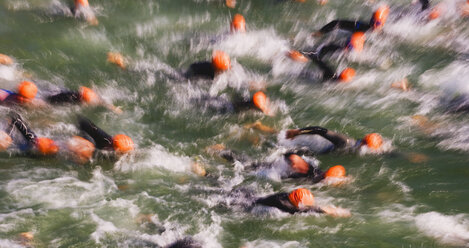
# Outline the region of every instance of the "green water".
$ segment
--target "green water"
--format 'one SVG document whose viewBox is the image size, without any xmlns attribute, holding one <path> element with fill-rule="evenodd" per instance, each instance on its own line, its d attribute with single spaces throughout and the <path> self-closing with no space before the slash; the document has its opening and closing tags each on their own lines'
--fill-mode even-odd
<svg viewBox="0 0 469 248">
<path fill-rule="evenodd" d="M 89 1 L 99 20 L 99 26 L 88 26 L 85 21 L 62 14 L 70 2 L 38 0 L 1 0 L 0 5 L 0 52 L 16 59 L 15 66 L 0 68 L 0 88 L 13 89 L 19 81 L 29 77 L 38 84 L 40 98 L 62 89 L 76 89 L 82 85 L 93 88 L 108 101 L 122 107 L 124 113 L 118 116 L 102 108 L 72 106 L 20 111 L 37 134 L 63 141 L 78 132 L 74 124 L 76 113 L 85 115 L 111 134 L 124 133 L 130 136 L 138 146 L 136 152 L 117 161 L 98 159 L 87 165 L 79 165 L 61 158 L 30 158 L 13 151 L 0 154 L 0 247 L 122 247 L 163 246 L 190 235 L 206 247 L 404 247 L 464 247 L 469 245 L 469 182 L 468 153 L 469 127 L 464 113 L 447 113 L 443 99 L 452 93 L 469 94 L 464 85 L 469 80 L 467 56 L 469 39 L 468 20 L 459 18 L 455 6 L 459 1 L 448 1 L 448 12 L 438 21 L 426 23 L 405 11 L 413 9 L 407 1 L 388 1 L 392 13 L 382 33 L 367 34 L 365 49 L 361 54 L 349 54 L 333 57 L 330 63 L 339 70 L 352 65 L 357 71 L 356 79 L 349 85 L 321 84 L 317 78 L 305 77 L 301 71 L 316 71 L 313 65 L 298 65 L 284 57 L 288 49 L 304 49 L 344 37 L 340 33 L 313 40 L 309 34 L 336 17 L 367 20 L 378 5 L 356 1 L 332 1 L 322 7 L 312 0 L 305 3 L 239 0 L 236 9 L 229 9 L 220 1 L 165 0 L 161 1 L 139 0 Z M 278 130 L 318 124 L 359 139 L 369 132 L 379 132 L 385 137 L 388 148 L 381 154 L 332 154 L 316 156 L 322 169 L 338 164 L 345 165 L 351 182 L 339 187 L 290 180 L 278 181 L 264 177 L 238 164 L 233 165 L 207 153 L 205 147 L 219 143 L 260 161 L 277 156 L 283 151 L 276 134 L 266 134 L 242 127 L 258 120 Z M 239 203 L 248 200 L 232 192 L 243 188 L 257 196 L 292 190 L 301 186 L 311 189 L 319 205 L 333 205 L 351 210 L 351 218 L 336 218 L 318 215 L 289 215 L 262 208 L 245 208 Z M 248 97 L 250 81 L 266 82 L 266 92 L 277 112 L 271 117 L 252 111 L 237 113 L 218 113 L 197 104 L 193 101 L 209 94 L 213 96 L 240 94 Z M 221 49 L 231 55 L 233 69 L 213 81 L 183 79 L 180 75 L 192 62 L 209 59 L 214 49 Z M 229 35 L 229 20 L 236 12 L 245 15 L 248 30 L 246 34 Z M 125 71 L 105 61 L 108 51 L 120 52 L 127 58 L 128 67 Z M 406 93 L 388 86 L 404 77 L 410 81 L 412 90 Z M 209 176 L 200 178 L 190 171 L 191 164 L 196 160 L 205 166 Z M 411 118 L 415 115 L 424 115 L 435 128 L 420 128 Z M 0 107 L 0 125 L 6 124 L 8 108 Z M 34 239 L 26 243 L 19 238 L 21 232 L 32 232 Z M 412 161 L 416 153 L 425 158 L 421 161 Z M 142 221 L 142 215 L 153 215 L 149 221 Z M 400 12 L 405 16 L 401 19 L 395 19 Z"/>
</svg>

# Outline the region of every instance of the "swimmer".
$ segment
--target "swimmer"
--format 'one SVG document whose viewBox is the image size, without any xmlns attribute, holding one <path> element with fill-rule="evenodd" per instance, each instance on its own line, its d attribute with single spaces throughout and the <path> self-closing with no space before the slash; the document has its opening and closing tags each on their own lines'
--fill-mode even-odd
<svg viewBox="0 0 469 248">
<path fill-rule="evenodd" d="M 207 61 L 191 64 L 188 70 L 184 75 L 188 78 L 196 78 L 200 77 L 201 78 L 214 79 L 217 75 L 222 73 L 230 69 L 231 65 L 230 59 L 228 55 L 222 51 L 214 51 L 211 62 Z"/>
<path fill-rule="evenodd" d="M 33 82 L 27 81 L 23 81 L 18 85 L 17 92 L 13 92 L 5 89 L 0 89 L 0 105 L 29 105 L 33 104 L 33 105 L 37 102 L 35 98 L 38 91 L 37 87 Z"/>
<path fill-rule="evenodd" d="M 322 181 L 335 185 L 343 183 L 346 176 L 346 169 L 341 165 L 337 165 L 329 168 L 325 173 L 319 168 L 316 161 L 307 162 L 303 157 L 295 153 L 287 153 L 282 156 L 282 158 L 273 162 L 248 162 L 253 160 L 244 154 L 239 154 L 236 152 L 228 149 L 224 146 L 219 144 L 207 148 L 207 151 L 212 154 L 216 154 L 229 162 L 233 162 L 238 161 L 244 164 L 247 164 L 247 167 L 259 170 L 276 167 L 289 167 L 286 171 L 280 173 L 281 178 L 291 178 L 296 179 L 305 178 L 309 180 L 314 184 Z"/>
<path fill-rule="evenodd" d="M 332 144 L 324 148 L 321 153 L 326 153 L 331 152 L 335 150 L 356 150 L 363 146 L 365 146 L 372 150 L 378 150 L 382 147 L 383 141 L 382 136 L 377 133 L 373 133 L 367 134 L 364 138 L 360 140 L 356 140 L 342 134 L 334 132 L 322 127 L 316 126 L 309 127 L 298 129 L 291 129 L 286 131 L 286 139 L 293 139 L 300 135 L 318 135 L 327 140 Z"/>
<path fill-rule="evenodd" d="M 354 78 L 355 74 L 356 73 L 354 69 L 348 67 L 344 69 L 341 73 L 337 75 L 337 73 L 332 70 L 329 65 L 314 56 L 311 56 L 312 61 L 317 65 L 322 72 L 323 73 L 322 78 L 323 81 L 329 81 L 329 80 L 341 82 L 346 83 L 350 82 Z"/>
<path fill-rule="evenodd" d="M 71 9 L 72 14 L 76 17 L 83 17 L 90 25 L 95 26 L 99 24 L 99 23 L 93 11 L 90 7 L 88 1 L 89 0 L 74 0 L 74 5 Z"/>
<path fill-rule="evenodd" d="M 312 193 L 307 189 L 303 188 L 299 188 L 289 193 L 279 193 L 271 195 L 266 197 L 260 198 L 255 201 L 255 204 L 278 208 L 280 210 L 291 214 L 300 213 L 318 213 L 330 215 L 336 217 L 350 217 L 351 215 L 348 210 L 329 206 L 325 207 L 320 207 L 315 205 L 314 197 Z"/>
<path fill-rule="evenodd" d="M 340 44 L 333 43 L 323 46 L 315 52 L 308 53 L 306 53 L 310 55 L 310 57 L 314 55 L 316 59 L 322 60 L 325 55 L 329 53 L 333 53 L 339 51 L 353 51 L 360 52 L 363 50 L 364 44 L 366 38 L 365 33 L 361 32 L 355 32 L 350 36 L 345 44 Z"/>
<path fill-rule="evenodd" d="M 111 136 L 91 122 L 90 120 L 84 117 L 79 117 L 78 121 L 78 125 L 79 129 L 91 137 L 94 142 L 94 145 L 97 149 L 111 151 L 115 152 L 119 155 L 127 154 L 134 150 L 134 144 L 131 138 L 126 135 L 122 134 L 118 134 L 114 136 Z"/>
<path fill-rule="evenodd" d="M 365 32 L 369 30 L 380 30 L 384 25 L 387 19 L 389 12 L 389 8 L 387 5 L 383 5 L 376 10 L 368 23 L 361 21 L 337 20 L 335 20 L 327 24 L 323 27 L 317 32 L 312 35 L 319 36 L 323 34 L 328 33 L 338 28 L 339 29 L 351 32 Z"/>
<path fill-rule="evenodd" d="M 118 107 L 117 107 L 112 104 L 106 103 L 96 92 L 91 89 L 87 87 L 81 86 L 78 91 L 66 91 L 53 95 L 46 97 L 46 100 L 49 104 L 56 105 L 69 103 L 67 104 L 86 104 L 94 106 L 99 106 L 97 105 L 103 106 L 117 114 L 121 114 L 122 110 Z"/>
<path fill-rule="evenodd" d="M 238 96 L 232 97 L 235 99 L 229 99 L 224 96 L 218 96 L 214 97 L 210 96 L 205 96 L 201 98 L 197 98 L 193 99 L 195 103 L 214 111 L 221 112 L 221 113 L 232 112 L 236 113 L 249 110 L 253 110 L 262 111 L 265 115 L 272 116 L 273 114 L 271 109 L 270 102 L 269 98 L 261 90 L 253 94 L 252 98 L 248 99 Z"/>
<path fill-rule="evenodd" d="M 352 81 L 352 80 L 355 75 L 355 70 L 352 68 L 347 67 L 347 68 L 343 70 L 339 75 L 331 69 L 329 65 L 322 61 L 319 57 L 321 54 L 321 50 L 317 53 L 313 52 L 307 52 L 303 53 L 298 51 L 293 50 L 287 53 L 288 57 L 297 62 L 306 63 L 311 59 L 318 67 L 322 72 L 322 80 L 327 81 L 329 80 L 343 82 L 348 82 Z M 313 74 L 313 75 L 309 76 L 305 73 L 307 77 L 312 77 L 314 78 L 318 76 Z M 304 55 L 308 55 L 309 59 Z M 330 50 L 332 52 L 332 46 Z"/>
<path fill-rule="evenodd" d="M 19 146 L 21 150 L 45 156 L 52 156 L 58 154 L 59 148 L 54 140 L 44 137 L 38 137 L 31 129 L 21 117 L 21 116 L 15 113 L 11 113 L 10 115 L 11 121 L 7 133 L 12 133 L 14 126 L 20 132 L 26 141 L 26 144 Z"/>
</svg>

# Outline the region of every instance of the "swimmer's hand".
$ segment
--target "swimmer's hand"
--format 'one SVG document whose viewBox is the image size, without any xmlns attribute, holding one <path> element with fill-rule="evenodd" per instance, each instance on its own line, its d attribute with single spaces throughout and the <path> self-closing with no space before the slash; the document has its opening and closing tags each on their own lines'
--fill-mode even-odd
<svg viewBox="0 0 469 248">
<path fill-rule="evenodd" d="M 321 210 L 324 211 L 325 214 L 335 217 L 339 217 L 346 218 L 350 217 L 351 215 L 350 211 L 348 209 L 344 209 L 339 207 L 331 206 L 327 206 L 325 207 L 321 207 Z"/>
<path fill-rule="evenodd" d="M 99 22 L 95 16 L 90 17 L 86 18 L 86 22 L 87 21 L 89 25 L 93 26 L 97 26 L 99 23 Z"/>
<path fill-rule="evenodd" d="M 260 131 L 267 133 L 276 133 L 277 131 L 275 129 L 268 126 L 264 125 L 259 121 L 255 121 L 257 122 L 251 124 L 247 124 L 244 126 L 246 129 L 250 129 L 250 128 L 259 130 Z"/>
<path fill-rule="evenodd" d="M 287 130 L 286 133 L 286 138 L 288 139 L 292 139 L 298 135 L 299 135 L 301 131 L 298 129 L 290 129 L 292 130 Z"/>
<path fill-rule="evenodd" d="M 316 32 L 314 32 L 310 35 L 313 37 L 321 37 L 323 35 L 322 32 L 318 31 Z"/>
<path fill-rule="evenodd" d="M 114 104 L 104 104 L 105 107 L 113 112 L 113 113 L 118 114 L 119 114 L 119 115 L 123 113 L 122 109 L 120 108 L 122 107 L 117 106 L 112 105 Z"/>
</svg>

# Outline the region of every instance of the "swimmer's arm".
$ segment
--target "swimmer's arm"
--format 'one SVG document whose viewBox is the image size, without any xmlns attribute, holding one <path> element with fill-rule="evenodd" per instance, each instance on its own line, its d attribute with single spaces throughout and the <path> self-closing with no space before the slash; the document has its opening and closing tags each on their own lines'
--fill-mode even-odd
<svg viewBox="0 0 469 248">
<path fill-rule="evenodd" d="M 344 20 L 334 20 L 322 27 L 318 32 L 318 33 L 323 34 L 330 32 L 336 29 L 339 29 L 348 31 L 352 32 L 355 31 L 357 24 L 358 23 L 354 21 Z"/>
<path fill-rule="evenodd" d="M 35 144 L 36 140 L 37 137 L 35 133 L 31 131 L 30 127 L 23 121 L 20 115 L 16 113 L 13 113 L 9 115 L 11 119 L 10 121 L 10 125 L 14 125 L 20 132 L 27 141 L 32 144 Z"/>
<path fill-rule="evenodd" d="M 319 213 L 323 213 L 334 217 L 342 217 L 347 218 L 351 216 L 351 214 L 349 210 L 338 207 L 332 206 L 325 206 L 323 207 L 317 207 L 321 212 Z"/>
<path fill-rule="evenodd" d="M 340 50 L 344 48 L 343 46 L 340 46 L 336 44 L 328 44 L 320 49 L 317 56 L 320 59 L 322 59 L 325 55 L 329 53 L 333 53 L 338 50 Z"/>
<path fill-rule="evenodd" d="M 122 109 L 118 106 L 113 105 L 113 104 L 102 101 L 102 105 L 109 110 L 115 113 L 116 114 L 121 114 L 123 113 Z"/>
<path fill-rule="evenodd" d="M 316 126 L 311 126 L 313 127 L 308 127 L 300 129 L 288 130 L 287 133 L 287 138 L 290 139 L 295 137 L 295 136 L 304 134 L 319 135 L 333 143 L 336 148 L 344 148 L 352 139 L 344 135 L 334 132 L 322 127 Z"/>
<path fill-rule="evenodd" d="M 336 77 L 335 73 L 334 72 L 327 64 L 322 61 L 318 59 L 313 59 L 313 60 L 323 73 L 323 80 L 326 81 L 331 79 L 335 79 Z"/>
</svg>

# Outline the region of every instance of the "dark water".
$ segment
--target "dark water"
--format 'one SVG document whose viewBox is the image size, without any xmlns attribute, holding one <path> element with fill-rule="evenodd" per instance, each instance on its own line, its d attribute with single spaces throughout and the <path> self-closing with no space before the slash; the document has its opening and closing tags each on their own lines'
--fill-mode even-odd
<svg viewBox="0 0 469 248">
<path fill-rule="evenodd" d="M 124 114 L 118 115 L 101 108 L 72 106 L 47 109 L 22 110 L 21 114 L 38 134 L 63 141 L 78 132 L 74 124 L 76 113 L 83 114 L 112 134 L 127 133 L 139 147 L 134 153 L 114 161 L 95 159 L 91 164 L 79 165 L 61 158 L 30 158 L 12 151 L 0 154 L 0 247 L 122 247 L 163 246 L 190 235 L 207 247 L 467 247 L 469 240 L 469 167 L 469 127 L 465 113 L 449 113 L 449 101 L 455 97 L 469 95 L 468 20 L 460 17 L 458 7 L 461 1 L 445 1 L 446 11 L 439 20 L 427 22 L 408 1 L 388 1 L 392 12 L 382 33 L 368 33 L 364 51 L 336 56 L 329 61 L 340 70 L 350 65 L 358 71 L 355 79 L 350 84 L 322 84 L 313 76 L 319 73 L 313 65 L 291 62 L 284 54 L 291 49 L 309 49 L 330 41 L 344 40 L 342 33 L 311 39 L 310 34 L 334 18 L 367 19 L 380 4 L 361 1 L 331 1 L 323 7 L 313 0 L 302 3 L 263 0 L 255 1 L 238 0 L 236 9 L 228 9 L 222 1 L 183 0 L 161 1 L 140 0 L 89 1 L 99 21 L 98 27 L 67 14 L 69 2 L 38 0 L 1 0 L 0 5 L 0 52 L 14 57 L 15 65 L 0 67 L 0 87 L 13 90 L 22 79 L 33 79 L 39 87 L 38 98 L 65 88 L 76 89 L 82 85 L 93 88 L 108 101 L 122 108 Z M 278 130 L 315 125 L 319 125 L 359 138 L 370 132 L 380 132 L 386 140 L 385 149 L 379 154 L 364 151 L 350 154 L 335 153 L 316 157 L 323 169 L 338 164 L 344 165 L 350 178 L 348 183 L 338 187 L 293 180 L 278 181 L 279 171 L 253 172 L 240 163 L 230 164 L 206 152 L 206 146 L 222 144 L 260 161 L 277 159 L 286 150 L 284 136 L 244 128 L 257 120 Z M 246 208 L 245 191 L 259 197 L 279 191 L 289 191 L 301 186 L 311 189 L 319 205 L 332 205 L 351 210 L 351 218 L 336 218 L 320 215 L 290 215 L 266 208 Z M 223 113 L 214 111 L 198 101 L 207 97 L 249 96 L 251 81 L 264 86 L 275 111 L 274 116 L 266 116 L 259 112 Z M 215 49 L 226 51 L 232 58 L 232 70 L 217 77 L 214 81 L 184 79 L 181 74 L 192 62 L 209 59 Z M 244 34 L 229 34 L 229 22 L 234 13 L 241 13 L 246 19 L 248 32 Z M 106 55 L 109 51 L 122 53 L 127 59 L 127 69 L 123 70 L 106 62 Z M 390 88 L 391 84 L 405 77 L 410 81 L 411 91 L 405 92 Z M 208 177 L 199 177 L 190 170 L 195 161 L 205 167 Z M 0 107 L 0 124 L 6 125 L 8 108 Z M 29 232 L 35 237 L 29 241 L 21 241 L 22 232 Z"/>
</svg>

